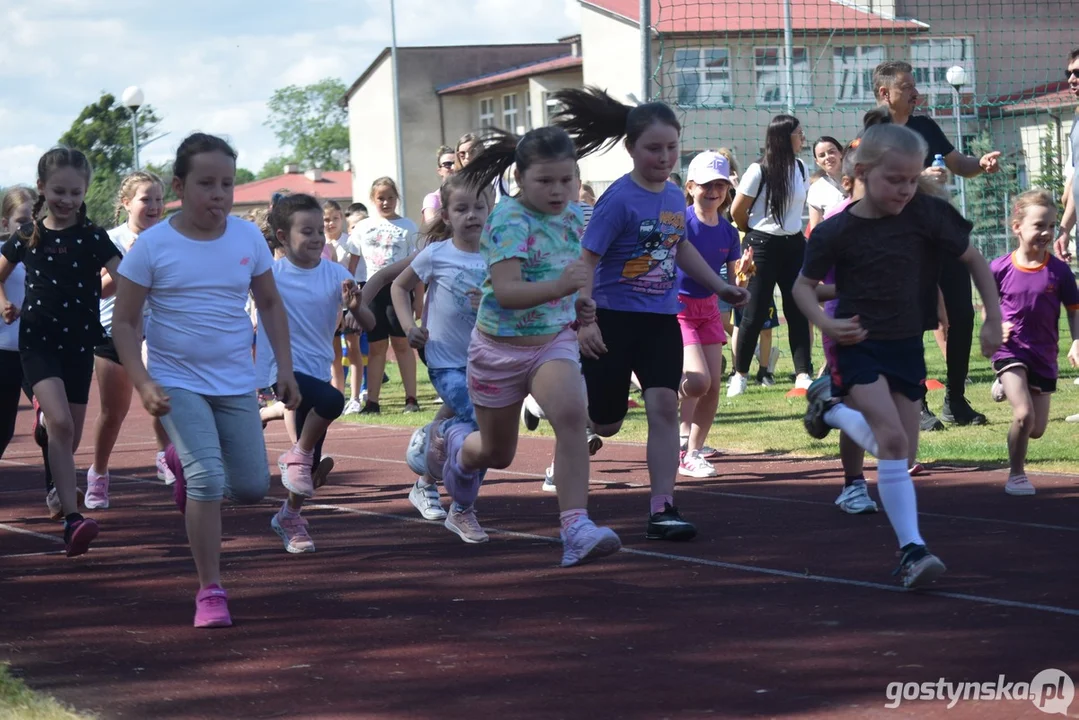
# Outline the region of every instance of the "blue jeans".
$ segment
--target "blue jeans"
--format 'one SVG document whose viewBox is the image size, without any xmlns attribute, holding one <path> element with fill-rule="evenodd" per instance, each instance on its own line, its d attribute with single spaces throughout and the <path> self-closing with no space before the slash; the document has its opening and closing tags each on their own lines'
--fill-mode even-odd
<svg viewBox="0 0 1079 720">
<path fill-rule="evenodd" d="M 167 387 L 163 390 L 169 396 L 171 411 L 160 419 L 176 450 L 184 471 L 187 497 L 199 501 L 215 501 L 225 497 L 238 503 L 251 504 L 261 501 L 269 489 L 270 477 L 257 399 L 255 392 L 233 396 L 207 396 L 184 389 Z"/>
<path fill-rule="evenodd" d="M 440 430 L 443 434 L 453 425 L 465 423 L 473 430 L 478 430 L 474 408 L 469 393 L 466 368 L 428 368 L 429 378 L 435 390 L 443 400 L 454 412 L 454 417 L 443 422 Z"/>
</svg>

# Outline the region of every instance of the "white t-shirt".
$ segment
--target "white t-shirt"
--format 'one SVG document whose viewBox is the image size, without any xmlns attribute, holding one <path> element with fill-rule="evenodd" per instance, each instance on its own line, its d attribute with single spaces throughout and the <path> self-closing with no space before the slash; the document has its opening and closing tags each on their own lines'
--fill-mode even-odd
<svg viewBox="0 0 1079 720">
<path fill-rule="evenodd" d="M 23 263 L 14 266 L 8 278 L 3 284 L 4 289 L 8 299 L 13 305 L 21 310 L 25 297 L 26 272 Z M 17 320 L 9 325 L 0 320 L 0 351 L 19 351 L 18 343 L 20 322 Z"/>
<path fill-rule="evenodd" d="M 415 252 L 418 229 L 415 223 L 408 218 L 400 217 L 393 220 L 387 220 L 380 217 L 369 217 L 357 224 L 348 239 L 347 250 L 354 255 L 360 255 L 366 267 L 365 280 L 380 270 L 407 257 Z"/>
<path fill-rule="evenodd" d="M 828 176 L 824 176 L 813 182 L 808 191 L 807 198 L 808 206 L 817 210 L 824 215 L 844 201 L 846 197 L 837 183 Z"/>
<path fill-rule="evenodd" d="M 294 371 L 325 382 L 330 380 L 334 354 L 333 347 L 334 335 L 342 310 L 341 293 L 342 283 L 352 278 L 347 269 L 335 262 L 322 261 L 314 268 L 307 269 L 296 266 L 287 258 L 278 258 L 273 264 L 274 279 L 288 316 L 291 349 Z M 258 332 L 256 349 L 256 366 L 259 370 L 258 387 L 269 387 L 276 381 L 277 366 L 269 339 L 264 332 Z M 260 317 L 259 328 L 263 326 Z"/>
<path fill-rule="evenodd" d="M 749 214 L 749 225 L 750 229 L 774 235 L 793 235 L 802 231 L 802 217 L 808 191 L 808 175 L 802 162 L 798 160 L 792 170 L 791 188 L 786 209 L 779 224 L 772 218 L 765 202 L 766 192 L 761 191 L 762 175 L 759 163 L 752 163 L 741 177 L 737 192 L 744 195 L 755 198 Z"/>
<path fill-rule="evenodd" d="M 124 224 L 108 231 L 108 235 L 110 239 L 120 252 L 122 256 L 126 254 L 136 239 L 135 234 L 125 222 Z M 100 300 L 100 322 L 105 333 L 111 337 L 111 330 L 115 300 L 115 295 Z"/>
<path fill-rule="evenodd" d="M 147 302 L 151 312 L 146 328 L 149 373 L 163 388 L 174 387 L 209 396 L 242 395 L 251 393 L 256 384 L 251 349 L 251 321 L 244 309 L 252 279 L 272 270 L 272 257 L 262 233 L 250 222 L 230 216 L 224 234 L 213 241 L 193 240 L 181 234 L 167 220 L 143 232 L 122 261 L 119 272 L 131 281 L 149 289 Z"/>
<path fill-rule="evenodd" d="M 426 246 L 412 261 L 411 268 L 428 287 L 425 301 L 424 326 L 430 331 L 425 350 L 425 356 L 428 367 L 438 369 L 466 367 L 470 337 L 476 322 L 477 312 L 467 291 L 480 289 L 488 273 L 487 263 L 479 252 L 465 252 L 454 246 L 452 238 Z"/>
</svg>

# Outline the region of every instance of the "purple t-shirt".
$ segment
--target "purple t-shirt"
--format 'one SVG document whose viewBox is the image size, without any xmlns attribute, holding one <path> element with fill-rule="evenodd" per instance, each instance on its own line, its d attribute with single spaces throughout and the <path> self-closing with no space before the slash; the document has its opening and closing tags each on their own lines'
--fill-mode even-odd
<svg viewBox="0 0 1079 720">
<path fill-rule="evenodd" d="M 1002 319 L 1013 324 L 1008 339 L 992 357 L 993 361 L 1012 358 L 1022 361 L 1032 371 L 1046 378 L 1058 378 L 1058 367 L 1059 318 L 1061 305 L 1070 310 L 1079 310 L 1079 293 L 1074 276 L 1066 263 L 1050 254 L 1045 265 L 1035 269 L 1020 268 L 1014 263 L 1012 253 L 997 258 L 989 264 L 1000 294 Z"/>
<path fill-rule="evenodd" d="M 681 190 L 669 181 L 661 192 L 651 192 L 637 185 L 627 174 L 614 182 L 598 200 L 582 241 L 582 247 L 602 257 L 595 270 L 593 297 L 598 307 L 613 310 L 676 315 L 680 307 L 677 295 L 675 258 L 678 245 L 685 235 L 685 199 Z"/>
<path fill-rule="evenodd" d="M 693 206 L 691 204 L 685 211 L 686 239 L 695 247 L 711 268 L 718 274 L 728 263 L 737 261 L 741 256 L 740 240 L 737 232 L 727 220 L 721 217 L 717 226 L 708 226 L 698 218 Z M 677 272 L 678 293 L 693 298 L 700 299 L 712 296 L 712 291 L 691 278 L 679 268 Z"/>
</svg>

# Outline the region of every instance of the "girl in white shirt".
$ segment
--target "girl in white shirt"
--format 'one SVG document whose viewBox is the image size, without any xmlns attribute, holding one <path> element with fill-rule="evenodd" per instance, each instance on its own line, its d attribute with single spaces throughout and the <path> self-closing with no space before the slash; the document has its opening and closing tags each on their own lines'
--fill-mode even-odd
<svg viewBox="0 0 1079 720">
<path fill-rule="evenodd" d="M 16 320 L 10 324 L 0 323 L 0 459 L 14 434 L 23 381 L 23 372 L 18 343 L 20 322 Z M 32 222 L 33 206 L 38 197 L 37 192 L 25 187 L 13 187 L 6 191 L 0 204 L 0 243 L 23 225 Z M 3 287 L 9 300 L 18 307 L 22 306 L 25 293 L 25 267 L 20 263 L 14 267 Z M 48 477 L 48 460 L 46 451 L 45 456 L 46 473 Z M 51 489 L 47 476 L 47 492 Z"/>
<path fill-rule="evenodd" d="M 843 148 L 839 141 L 830 136 L 822 136 L 813 144 L 813 153 L 816 163 L 822 174 L 819 178 L 812 183 L 807 193 L 807 204 L 809 208 L 809 220 L 806 234 L 809 235 L 814 227 L 821 222 L 830 211 L 845 201 L 847 197 L 842 188 L 842 170 Z"/>
<path fill-rule="evenodd" d="M 267 333 L 277 362 L 277 395 L 287 408 L 295 409 L 301 399 L 293 372 L 286 313 L 271 272 L 272 259 L 263 234 L 250 222 L 231 216 L 237 154 L 223 139 L 197 132 L 180 143 L 174 163 L 173 189 L 181 200 L 181 212 L 143 232 L 122 262 L 113 317 L 113 338 L 118 354 L 149 414 L 161 419 L 173 444 L 166 450 L 166 460 L 175 476 L 174 495 L 185 516 L 187 533 L 199 580 L 194 623 L 195 627 L 226 627 L 232 624 L 220 578 L 221 520 L 220 506 L 223 495 L 244 504 L 259 503 L 267 491 L 270 479 L 255 387 L 257 383 L 251 351 L 251 322 L 243 307 L 250 290 L 260 310 L 259 334 Z M 147 363 L 142 360 L 143 308 L 148 300 L 151 313 L 146 325 Z"/>
<path fill-rule="evenodd" d="M 487 263 L 479 251 L 480 236 L 490 210 L 486 193 L 478 193 L 456 176 L 444 181 L 440 193 L 440 220 L 427 230 L 427 244 L 390 286 L 394 308 L 411 347 L 424 350 L 430 380 L 436 391 L 453 412 L 453 417 L 440 422 L 438 429 L 428 426 L 425 436 L 437 443 L 451 426 L 465 424 L 472 430 L 478 430 L 466 375 L 470 337 L 476 321 L 481 286 L 488 274 Z M 448 516 L 441 508 L 437 485 L 421 476 L 410 491 L 409 500 L 426 517 L 445 516 L 445 526 L 468 543 L 485 542 L 488 538 L 477 520 L 474 505 L 480 487 L 457 488 Z M 422 282 L 427 288 L 423 327 L 418 327 L 413 320 L 411 294 Z M 426 465 L 436 477 L 441 475 L 437 461 Z"/>
<path fill-rule="evenodd" d="M 395 182 L 390 177 L 382 177 L 373 182 L 370 195 L 376 210 L 374 215 L 358 223 L 349 238 L 348 250 L 353 256 L 351 271 L 358 263 L 357 257 L 362 257 L 369 277 L 415 252 L 418 230 L 414 222 L 397 214 L 396 210 L 400 196 Z M 368 395 L 361 414 L 380 414 L 380 394 L 388 347 L 392 343 L 406 394 L 404 412 L 415 412 L 421 410 L 416 398 L 416 356 L 406 340 L 405 334 L 392 311 L 390 289 L 387 285 L 375 297 L 371 307 L 377 325 L 367 333 L 370 344 L 368 366 Z M 422 292 L 417 291 L 413 306 L 418 309 L 422 303 Z"/>
<path fill-rule="evenodd" d="M 107 337 L 105 343 L 94 348 L 96 377 L 101 407 L 94 428 L 94 460 L 87 473 L 86 508 L 109 508 L 109 460 L 130 407 L 133 388 L 130 378 L 119 361 L 111 335 L 116 284 L 108 273 L 103 273 L 100 307 L 100 320 Z M 126 254 L 141 233 L 159 222 L 164 211 L 164 188 L 161 179 L 152 173 L 139 171 L 126 176 L 121 184 L 116 205 L 116 221 L 126 214 L 127 221 L 109 231 L 110 238 L 121 254 Z M 169 443 L 168 436 L 159 420 L 154 418 L 153 425 L 157 447 L 155 462 L 158 478 L 170 486 L 175 480 L 164 461 L 165 450 Z"/>
</svg>

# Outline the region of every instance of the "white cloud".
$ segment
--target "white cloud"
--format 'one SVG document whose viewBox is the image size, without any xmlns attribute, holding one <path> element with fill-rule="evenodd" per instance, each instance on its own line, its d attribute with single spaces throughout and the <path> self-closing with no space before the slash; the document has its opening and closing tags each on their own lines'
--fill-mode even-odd
<svg viewBox="0 0 1079 720">
<path fill-rule="evenodd" d="M 56 142 L 85 105 L 95 102 L 102 90 L 118 95 L 129 85 L 138 84 L 163 120 L 161 130 L 170 133 L 141 154 L 146 161 L 166 160 L 184 136 L 195 129 L 227 135 L 241 153 L 240 164 L 254 170 L 279 151 L 273 134 L 265 126 L 266 102 L 276 88 L 339 76 L 348 86 L 390 40 L 389 0 L 320 0 L 298 5 L 239 0 L 189 0 L 185 3 L 148 5 L 139 0 L 4 0 L 0 23 L 5 30 L 0 49 L 0 184 L 32 180 L 39 154 Z M 402 46 L 551 41 L 578 28 L 579 14 L 577 0 L 536 0 L 527 4 L 510 0 L 397 0 L 397 40 Z"/>
</svg>

